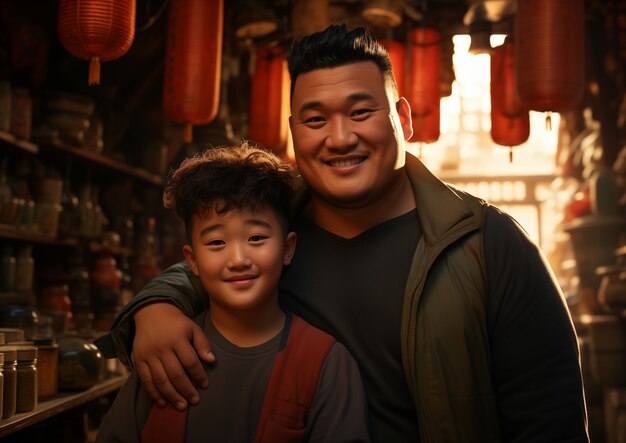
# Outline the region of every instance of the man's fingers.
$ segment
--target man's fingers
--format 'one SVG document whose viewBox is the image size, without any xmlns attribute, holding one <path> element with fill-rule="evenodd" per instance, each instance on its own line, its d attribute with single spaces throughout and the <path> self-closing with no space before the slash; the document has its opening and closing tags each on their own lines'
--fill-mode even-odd
<svg viewBox="0 0 626 443">
<path fill-rule="evenodd" d="M 139 372 L 139 365 L 138 368 L 138 372 L 141 381 L 144 386 L 151 384 L 161 397 L 181 411 L 187 407 L 187 401 L 178 392 L 170 382 L 164 364 L 159 360 L 152 360 L 147 363 L 149 376 L 142 378 L 142 376 Z M 177 361 L 175 356 L 172 358 Z"/>
<path fill-rule="evenodd" d="M 154 378 L 154 382 L 161 393 L 169 402 L 174 404 L 179 410 L 178 402 L 174 402 L 173 398 L 168 394 L 173 391 L 177 397 L 183 396 L 189 403 L 196 404 L 199 400 L 199 395 L 185 370 L 182 365 L 177 354 L 169 352 L 166 356 L 162 356 L 161 360 L 165 371 L 163 375 L 163 388 L 162 390 L 158 380 Z M 185 346 L 193 350 L 190 343 L 186 342 L 181 346 Z M 167 392 L 163 391 L 167 388 Z"/>
<path fill-rule="evenodd" d="M 176 353 L 181 363 L 189 376 L 195 385 L 205 389 L 208 385 L 208 380 L 205 369 L 202 364 L 195 349 L 191 345 L 191 343 L 185 342 L 176 349 Z M 192 400 L 188 397 L 187 397 L 190 401 Z M 180 393 L 184 395 L 183 392 Z"/>
<path fill-rule="evenodd" d="M 160 407 L 164 407 L 166 404 L 166 402 L 152 381 L 152 377 L 151 375 L 149 366 L 143 362 L 136 364 L 136 369 L 140 380 L 142 384 L 153 401 L 155 403 Z"/>
<path fill-rule="evenodd" d="M 199 357 L 207 363 L 211 363 L 215 361 L 215 357 L 212 351 L 210 342 L 202 329 L 194 323 L 194 327 L 192 330 L 192 342 L 196 352 Z"/>
</svg>

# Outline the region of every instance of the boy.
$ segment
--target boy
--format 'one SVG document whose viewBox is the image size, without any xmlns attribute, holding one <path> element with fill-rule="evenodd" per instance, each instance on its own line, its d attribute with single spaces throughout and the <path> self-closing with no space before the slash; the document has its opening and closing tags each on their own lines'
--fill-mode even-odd
<svg viewBox="0 0 626 443">
<path fill-rule="evenodd" d="M 164 194 L 164 206 L 174 210 L 185 222 L 188 243 L 183 248 L 186 260 L 208 294 L 210 308 L 195 319 L 214 345 L 215 362 L 206 368 L 210 387 L 201 391 L 199 404 L 182 413 L 170 406 L 162 409 L 152 403 L 134 370 L 120 392 L 100 428 L 97 441 L 188 442 L 192 441 L 267 442 L 316 441 L 349 442 L 368 442 L 366 401 L 357 365 L 343 345 L 298 317 L 282 311 L 278 303 L 278 284 L 283 266 L 289 265 L 295 250 L 296 234 L 287 230 L 292 186 L 290 168 L 271 153 L 244 143 L 239 147 L 209 149 L 203 153 L 187 159 L 171 175 Z"/>
</svg>

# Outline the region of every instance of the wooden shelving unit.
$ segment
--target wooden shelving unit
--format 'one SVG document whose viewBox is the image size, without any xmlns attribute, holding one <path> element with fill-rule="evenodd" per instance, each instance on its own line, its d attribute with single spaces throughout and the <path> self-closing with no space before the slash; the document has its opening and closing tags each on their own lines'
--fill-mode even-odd
<svg viewBox="0 0 626 443">
<path fill-rule="evenodd" d="M 9 418 L 0 421 L 0 438 L 17 431 L 24 429 L 29 426 L 75 407 L 81 405 L 99 397 L 119 389 L 125 381 L 126 376 L 116 376 L 101 382 L 88 390 L 77 393 L 62 393 L 50 400 L 40 402 L 33 412 L 19 413 Z"/>
</svg>

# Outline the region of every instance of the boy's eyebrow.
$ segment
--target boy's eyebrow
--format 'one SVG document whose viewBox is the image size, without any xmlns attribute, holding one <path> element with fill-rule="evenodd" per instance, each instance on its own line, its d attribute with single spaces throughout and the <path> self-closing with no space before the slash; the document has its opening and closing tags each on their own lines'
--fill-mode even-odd
<svg viewBox="0 0 626 443">
<path fill-rule="evenodd" d="M 268 229 L 272 229 L 271 224 L 262 219 L 252 218 L 246 220 L 244 224 L 252 226 L 259 226 L 264 227 Z M 210 225 L 205 227 L 201 230 L 199 235 L 202 237 L 208 233 L 224 228 L 226 226 L 222 223 L 215 223 L 217 224 Z"/>
<path fill-rule="evenodd" d="M 346 98 L 346 102 L 354 103 L 355 102 L 369 100 L 376 100 L 371 94 L 364 92 L 357 92 L 359 93 L 354 93 L 350 95 Z M 314 100 L 312 101 L 306 102 L 300 107 L 299 112 L 301 113 L 306 111 L 312 109 L 318 108 L 323 106 L 323 102 Z"/>
</svg>

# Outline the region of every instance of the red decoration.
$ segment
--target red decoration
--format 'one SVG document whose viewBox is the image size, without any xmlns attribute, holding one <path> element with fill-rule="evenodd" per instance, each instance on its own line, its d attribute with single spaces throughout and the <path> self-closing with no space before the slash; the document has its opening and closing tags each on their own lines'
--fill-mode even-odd
<svg viewBox="0 0 626 443">
<path fill-rule="evenodd" d="M 512 147 L 517 146 L 527 141 L 530 133 L 530 122 L 528 109 L 523 106 L 517 98 L 516 85 L 515 50 L 515 44 L 508 38 L 503 45 L 496 47 L 491 57 L 491 136 L 494 142 L 501 145 L 510 147 L 510 161 L 512 161 Z"/>
<path fill-rule="evenodd" d="M 384 40 L 382 39 L 377 41 L 387 50 L 392 66 L 395 80 L 398 88 L 399 96 L 401 97 L 405 96 L 405 61 L 407 56 L 406 51 L 406 46 L 402 43 L 391 40 Z"/>
<path fill-rule="evenodd" d="M 109 61 L 120 57 L 125 54 L 133 42 L 135 30 L 136 0 L 60 0 L 58 14 L 58 33 L 61 44 L 73 55 L 79 58 L 90 61 L 89 78 L 89 85 L 100 83 L 100 61 Z"/>
<path fill-rule="evenodd" d="M 440 97 L 440 90 L 439 86 L 441 57 L 441 40 L 439 32 L 432 28 L 416 28 L 410 32 L 411 50 L 411 58 L 410 75 L 406 82 L 408 98 L 412 114 L 418 116 L 424 116 L 435 111 L 439 107 Z"/>
<path fill-rule="evenodd" d="M 256 52 L 256 58 L 255 71 L 252 78 L 250 106 L 249 111 L 248 138 L 253 141 L 275 151 L 282 151 L 286 147 L 288 134 L 289 100 L 290 83 L 286 60 L 283 52 L 279 47 L 270 49 L 261 49 Z"/>
<path fill-rule="evenodd" d="M 571 110 L 581 99 L 584 89 L 584 0 L 519 0 L 517 4 L 516 23 L 517 33 L 517 91 L 521 102 L 530 109 L 538 111 L 562 111 Z"/>
<path fill-rule="evenodd" d="M 440 105 L 438 104 L 430 113 L 423 115 L 412 115 L 412 121 L 413 135 L 409 141 L 410 142 L 433 143 L 439 139 L 440 133 Z"/>
<path fill-rule="evenodd" d="M 216 117 L 218 109 L 221 72 L 221 60 L 223 17 L 223 0 L 171 0 L 169 6 L 168 28 L 167 33 L 163 103 L 165 114 L 175 122 L 186 124 L 184 139 L 190 143 L 192 136 L 192 125 L 207 124 Z"/>
</svg>

